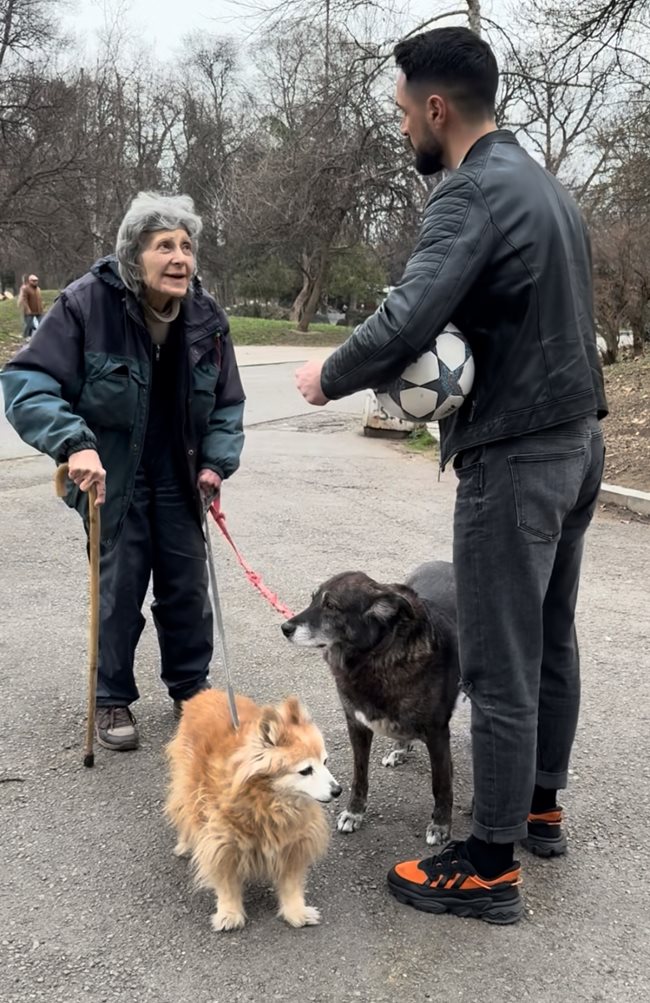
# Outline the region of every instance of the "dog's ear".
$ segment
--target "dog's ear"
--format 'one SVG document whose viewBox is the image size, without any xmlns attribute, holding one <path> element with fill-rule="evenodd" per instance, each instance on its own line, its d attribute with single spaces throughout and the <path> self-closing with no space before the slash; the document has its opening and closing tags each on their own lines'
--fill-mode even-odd
<svg viewBox="0 0 650 1003">
<path fill-rule="evenodd" d="M 408 598 L 400 593 L 391 591 L 386 591 L 379 594 L 368 611 L 368 615 L 386 623 L 398 616 L 402 616 L 411 619 L 414 617 L 415 612 L 411 603 Z"/>
<path fill-rule="evenodd" d="M 310 723 L 311 718 L 308 712 L 296 696 L 289 696 L 283 703 L 279 709 L 286 723 L 290 725 L 302 725 Z"/>
<path fill-rule="evenodd" d="M 271 747 L 279 746 L 284 728 L 284 721 L 276 708 L 272 707 L 263 708 L 263 710 L 258 726 L 258 733 L 264 745 Z"/>
</svg>

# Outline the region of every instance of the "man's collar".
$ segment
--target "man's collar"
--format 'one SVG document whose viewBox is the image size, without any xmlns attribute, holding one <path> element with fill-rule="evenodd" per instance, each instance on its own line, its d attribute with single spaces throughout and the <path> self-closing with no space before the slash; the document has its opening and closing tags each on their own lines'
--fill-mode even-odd
<svg viewBox="0 0 650 1003">
<path fill-rule="evenodd" d="M 515 145 L 519 145 L 517 138 L 510 130 L 502 129 L 497 129 L 486 133 L 474 142 L 457 167 L 481 155 L 486 147 L 498 143 L 505 143 Z"/>
</svg>

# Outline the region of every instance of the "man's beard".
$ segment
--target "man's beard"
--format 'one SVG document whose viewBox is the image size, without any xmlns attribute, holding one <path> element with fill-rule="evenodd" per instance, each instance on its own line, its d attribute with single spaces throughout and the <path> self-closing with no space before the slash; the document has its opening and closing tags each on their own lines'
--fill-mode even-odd
<svg viewBox="0 0 650 1003">
<path fill-rule="evenodd" d="M 428 147 L 417 149 L 411 143 L 409 144 L 415 155 L 415 167 L 418 172 L 424 176 L 430 176 L 439 173 L 445 169 L 445 165 L 443 161 L 443 150 L 441 145 L 437 143 L 435 139 L 430 139 Z"/>
</svg>

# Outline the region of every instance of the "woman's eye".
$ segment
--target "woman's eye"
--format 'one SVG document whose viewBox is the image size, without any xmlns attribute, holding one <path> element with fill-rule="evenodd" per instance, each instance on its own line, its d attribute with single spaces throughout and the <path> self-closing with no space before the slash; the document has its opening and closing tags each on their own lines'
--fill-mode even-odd
<svg viewBox="0 0 650 1003">
<path fill-rule="evenodd" d="M 308 776 L 313 774 L 313 766 L 309 766 L 299 771 L 300 775 L 304 776 Z"/>
</svg>

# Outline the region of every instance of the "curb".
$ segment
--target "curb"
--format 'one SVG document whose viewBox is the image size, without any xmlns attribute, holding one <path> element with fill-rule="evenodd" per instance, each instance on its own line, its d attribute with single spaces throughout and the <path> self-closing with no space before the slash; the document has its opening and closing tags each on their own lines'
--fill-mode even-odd
<svg viewBox="0 0 650 1003">
<path fill-rule="evenodd" d="M 646 516 L 650 516 L 650 493 L 641 491 L 603 483 L 600 492 L 600 501 L 604 503 L 614 504 L 618 506 L 626 508 L 638 514 Z"/>
</svg>

